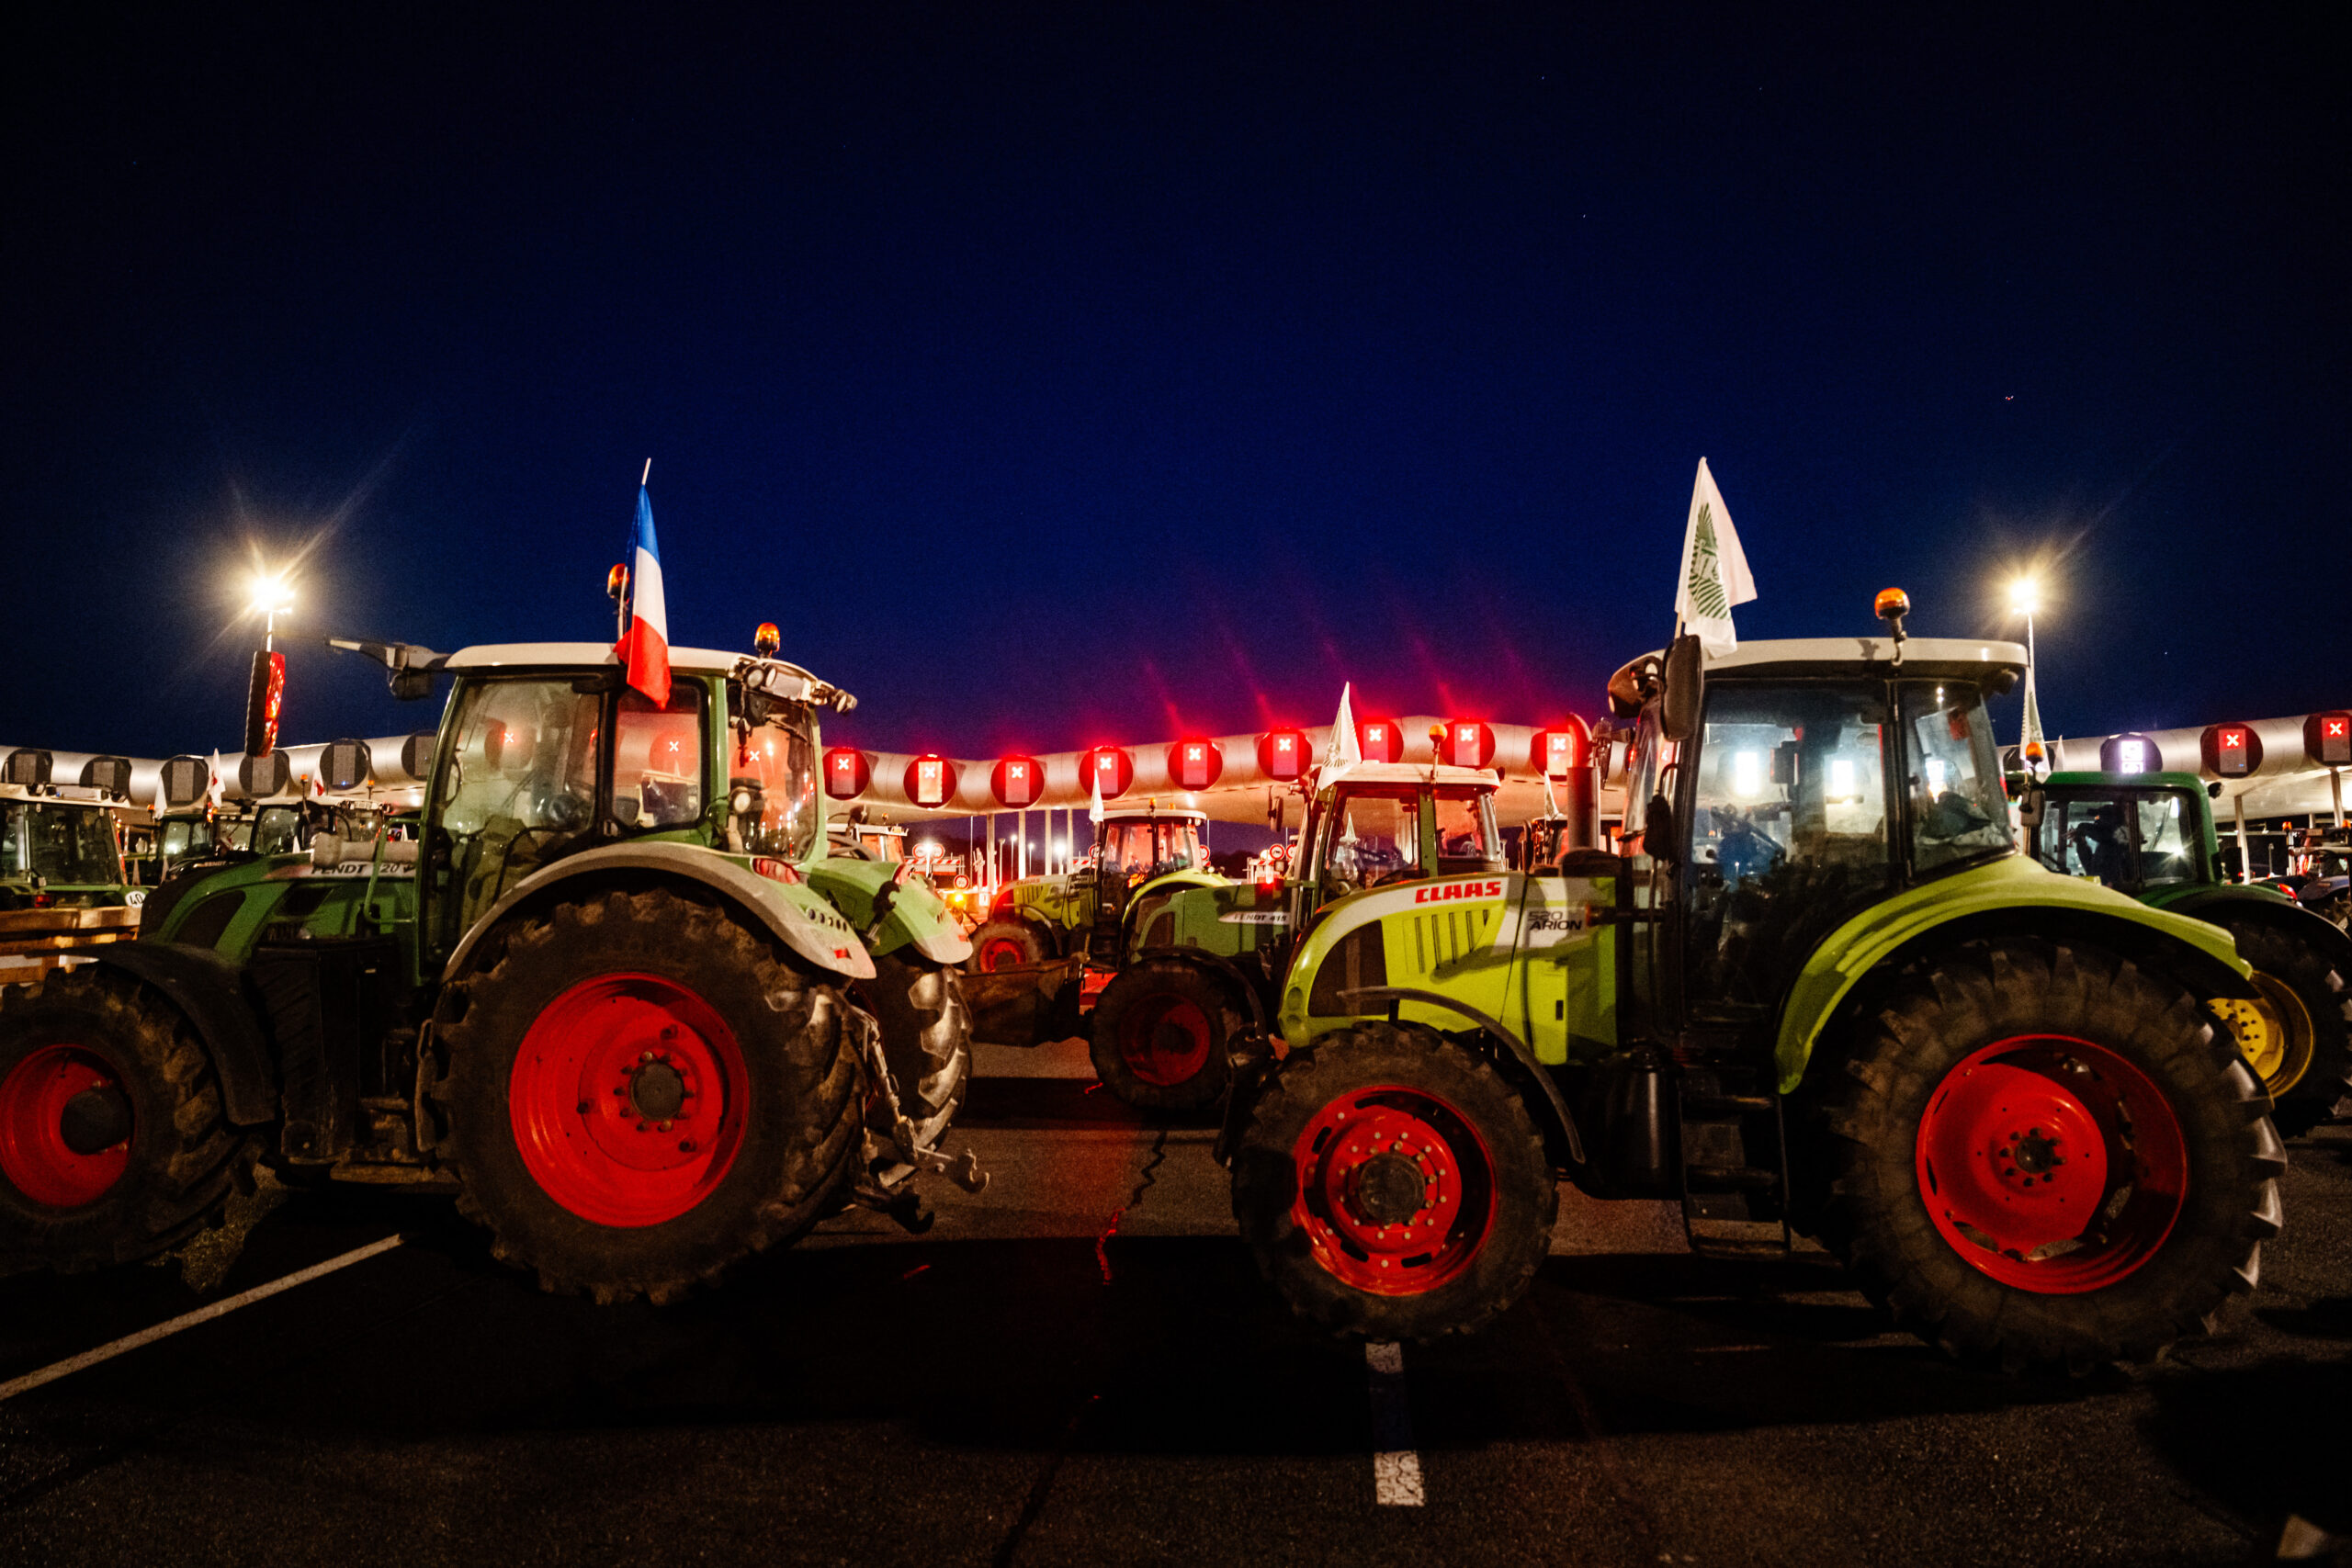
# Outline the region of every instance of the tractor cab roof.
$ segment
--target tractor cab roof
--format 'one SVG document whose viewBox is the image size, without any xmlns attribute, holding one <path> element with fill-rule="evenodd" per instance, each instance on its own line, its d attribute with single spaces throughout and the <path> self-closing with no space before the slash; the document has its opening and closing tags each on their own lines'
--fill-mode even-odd
<svg viewBox="0 0 2352 1568">
<path fill-rule="evenodd" d="M 1432 782 L 1440 785 L 1480 787 L 1491 791 L 1498 786 L 1497 775 L 1490 771 L 1440 764 L 1433 768 L 1428 764 L 1358 762 L 1350 766 L 1325 770 L 1317 782 L 1317 793 L 1342 785 L 1415 785 Z"/>
<path fill-rule="evenodd" d="M 1103 809 L 1103 823 L 1155 819 L 1183 818 L 1205 823 L 1207 816 L 1204 810 L 1187 807 L 1157 806 L 1148 802 L 1141 806 L 1105 806 Z"/>
<path fill-rule="evenodd" d="M 2133 773 L 2116 773 L 2095 771 L 2074 771 L 2051 773 L 2041 784 L 2044 790 L 2064 790 L 2072 788 L 2111 792 L 2121 788 L 2181 789 L 2203 793 L 2206 786 L 2197 774 L 2180 772 L 2162 772 Z"/>
<path fill-rule="evenodd" d="M 1896 646 L 1890 636 L 1745 641 L 1730 653 L 1706 658 L 1703 671 L 1708 678 L 1769 675 L 1823 676 L 1895 673 Z M 2005 690 L 2023 674 L 2029 659 L 2023 645 L 2007 641 L 1914 637 L 1902 643 L 1899 672 L 1906 676 L 1984 682 L 1990 678 L 2000 680 L 1996 690 Z M 1639 689 L 1633 677 L 1645 663 L 1654 669 L 1662 664 L 1667 651 L 1660 649 L 1628 661 L 1610 681 L 1611 693 Z"/>
<path fill-rule="evenodd" d="M 856 705 L 854 698 L 800 667 L 780 660 L 697 648 L 670 648 L 667 656 L 673 672 L 738 675 L 772 695 L 792 701 L 831 704 L 844 713 Z M 514 644 L 481 645 L 459 649 L 433 667 L 448 670 L 573 668 L 617 669 L 619 662 L 609 644 L 575 642 L 537 642 Z"/>
</svg>

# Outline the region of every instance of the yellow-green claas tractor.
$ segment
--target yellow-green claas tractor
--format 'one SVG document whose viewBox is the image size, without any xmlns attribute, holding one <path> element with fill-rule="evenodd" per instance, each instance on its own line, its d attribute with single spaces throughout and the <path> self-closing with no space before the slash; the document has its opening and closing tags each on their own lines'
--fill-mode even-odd
<svg viewBox="0 0 2352 1568">
<path fill-rule="evenodd" d="M 926 1224 L 910 1179 L 932 1169 L 978 1190 L 986 1178 L 938 1148 L 967 1082 L 969 1025 L 957 972 L 970 946 L 912 867 L 829 856 L 817 769 L 819 709 L 850 705 L 848 694 L 775 658 L 673 649 L 666 694 L 633 689 L 604 644 L 474 647 L 447 657 L 403 645 L 366 645 L 407 697 L 451 682 L 420 813 L 354 839 L 322 831 L 306 849 L 196 866 L 153 890 L 138 940 L 0 1000 L 0 1268 L 84 1269 L 163 1252 L 212 1219 L 258 1156 L 289 1180 L 329 1178 L 447 1192 L 493 1233 L 496 1254 L 559 1290 L 666 1300 L 854 1201 Z"/>
<path fill-rule="evenodd" d="M 1201 810 L 1147 804 L 1105 809 L 1090 862 L 1066 873 L 1020 878 L 1001 887 L 985 921 L 973 931 L 973 972 L 987 973 L 1043 964 L 1080 954 L 1099 944 L 1095 932 L 1105 907 L 1124 926 L 1177 887 L 1223 886 L 1227 880 L 1209 871 L 1203 838 L 1206 817 Z"/>
<path fill-rule="evenodd" d="M 2008 1368 L 2151 1359 L 2256 1283 L 2261 1241 L 2278 1233 L 2281 1148 L 2264 1093 L 2211 1010 L 2257 993 L 2226 931 L 2041 868 L 2014 845 L 1984 699 L 2019 679 L 2025 650 L 2006 643 L 1904 637 L 1901 595 L 1886 594 L 1883 636 L 1748 643 L 1712 660 L 1690 638 L 1628 664 L 1611 683 L 1614 718 L 1632 727 L 1630 818 L 1617 852 L 1574 849 L 1530 873 L 1427 860 L 1413 877 L 1356 880 L 1335 869 L 1358 818 L 1325 810 L 1311 824 L 1302 862 L 1334 897 L 1300 915 L 1268 1026 L 1277 1048 L 1227 1053 L 1235 1080 L 1219 1140 L 1238 1225 L 1265 1275 L 1299 1313 L 1335 1330 L 1385 1339 L 1475 1329 L 1516 1302 L 1546 1258 L 1562 1177 L 1594 1197 L 1678 1200 L 1696 1249 L 1779 1255 L 1799 1235 L 1817 1237 L 1894 1319 L 1955 1354 Z"/>
</svg>

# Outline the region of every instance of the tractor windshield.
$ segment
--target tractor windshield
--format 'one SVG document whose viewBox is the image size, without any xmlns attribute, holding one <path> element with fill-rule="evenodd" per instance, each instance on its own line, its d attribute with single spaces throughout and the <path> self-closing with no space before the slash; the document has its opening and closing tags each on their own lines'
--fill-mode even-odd
<svg viewBox="0 0 2352 1568">
<path fill-rule="evenodd" d="M 2049 795 L 2034 842 L 2035 857 L 2049 869 L 2068 875 L 2095 878 L 2107 886 L 2135 893 L 2148 886 L 2188 884 L 2203 880 L 2201 847 L 2194 836 L 2198 813 L 2177 790 L 2104 789 Z"/>
<path fill-rule="evenodd" d="M 1434 790 L 1434 809 L 1440 874 L 1504 869 L 1500 836 L 1495 822 L 1491 791 L 1448 784 Z"/>
<path fill-rule="evenodd" d="M 1997 755 L 1980 689 L 1970 683 L 1936 684 L 1923 682 L 1905 684 L 1900 694 L 1905 746 L 1904 764 L 1911 825 L 1911 859 L 1915 874 L 2010 852 L 2012 848 Z"/>
<path fill-rule="evenodd" d="M 1427 875 L 1420 851 L 1420 793 L 1409 784 L 1393 787 L 1349 790 L 1333 805 L 1322 826 L 1323 896 L 1328 899 L 1365 888 Z"/>
<path fill-rule="evenodd" d="M 739 730 L 732 772 L 739 777 L 755 778 L 759 785 L 758 823 L 745 845 L 751 852 L 796 861 L 806 853 L 815 840 L 820 815 L 817 750 L 811 735 L 807 707 L 796 703 L 772 705 L 763 723 Z M 884 858 L 872 835 L 861 835 L 875 859 Z"/>
<path fill-rule="evenodd" d="M 1204 863 L 1195 820 L 1185 818 L 1164 818 L 1114 821 L 1105 825 L 1102 835 L 1102 863 L 1106 869 L 1148 877 L 1179 870 L 1193 869 Z"/>
<path fill-rule="evenodd" d="M 430 851 L 438 942 L 448 947 L 508 887 L 559 854 L 593 824 L 596 796 L 596 757 L 603 684 L 545 677 L 479 680 L 462 687 L 452 723 L 453 743 L 436 750 Z M 645 804 L 641 794 L 627 803 L 631 821 Z M 616 789 L 613 814 L 625 809 Z"/>
<path fill-rule="evenodd" d="M 108 813 L 94 808 L 28 802 L 6 805 L 5 831 L 0 833 L 0 876 L 17 878 L 38 876 L 49 883 L 66 886 L 117 885 L 122 881 L 119 850 Z"/>
</svg>

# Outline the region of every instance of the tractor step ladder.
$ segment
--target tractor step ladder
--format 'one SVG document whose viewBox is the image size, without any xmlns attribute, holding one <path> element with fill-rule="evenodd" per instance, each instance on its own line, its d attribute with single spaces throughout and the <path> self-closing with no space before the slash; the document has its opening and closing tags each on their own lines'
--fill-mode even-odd
<svg viewBox="0 0 2352 1568">
<path fill-rule="evenodd" d="M 1677 1075 L 1683 1221 L 1690 1250 L 1702 1256 L 1747 1258 L 1775 1258 L 1790 1255 L 1793 1241 L 1787 1223 L 1785 1140 L 1781 1097 L 1755 1082 L 1753 1070 L 1726 1065 L 1683 1065 Z"/>
</svg>

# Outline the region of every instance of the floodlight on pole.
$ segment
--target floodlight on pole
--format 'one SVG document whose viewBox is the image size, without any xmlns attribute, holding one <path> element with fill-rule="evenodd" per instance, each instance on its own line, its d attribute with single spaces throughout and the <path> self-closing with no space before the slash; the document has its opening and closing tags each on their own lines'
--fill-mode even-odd
<svg viewBox="0 0 2352 1568">
<path fill-rule="evenodd" d="M 258 574 L 252 582 L 250 607 L 265 617 L 265 651 L 274 651 L 275 619 L 277 615 L 290 613 L 293 606 L 292 590 L 281 574 Z"/>
</svg>

